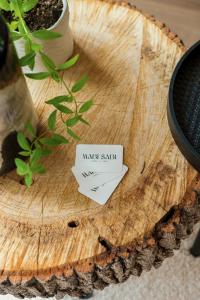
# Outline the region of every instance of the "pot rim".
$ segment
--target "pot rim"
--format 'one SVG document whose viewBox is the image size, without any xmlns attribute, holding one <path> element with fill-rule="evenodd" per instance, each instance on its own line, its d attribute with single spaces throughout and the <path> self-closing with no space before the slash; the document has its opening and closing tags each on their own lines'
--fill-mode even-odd
<svg viewBox="0 0 200 300">
<path fill-rule="evenodd" d="M 171 132 L 172 135 L 179 149 L 182 153 L 186 159 L 196 170 L 200 172 L 200 155 L 192 145 L 189 141 L 185 135 L 183 130 L 178 122 L 174 107 L 174 86 L 177 76 L 179 73 L 184 63 L 192 53 L 194 51 L 199 47 L 200 47 L 200 41 L 199 39 L 192 47 L 187 50 L 178 63 L 175 69 L 170 83 L 168 99 L 167 112 L 168 122 Z"/>
<path fill-rule="evenodd" d="M 1 46 L 2 48 L 0 52 L 0 72 L 6 63 L 7 55 L 9 41 L 9 37 L 8 28 L 1 15 L 0 16 L 0 40 L 4 41 L 3 42 Z"/>
<path fill-rule="evenodd" d="M 53 25 L 46 30 L 52 30 L 54 29 L 59 25 L 63 18 L 65 14 L 68 10 L 69 7 L 68 4 L 67 0 L 62 0 L 63 4 L 63 9 L 61 14 L 59 18 L 54 24 L 55 25 Z"/>
</svg>

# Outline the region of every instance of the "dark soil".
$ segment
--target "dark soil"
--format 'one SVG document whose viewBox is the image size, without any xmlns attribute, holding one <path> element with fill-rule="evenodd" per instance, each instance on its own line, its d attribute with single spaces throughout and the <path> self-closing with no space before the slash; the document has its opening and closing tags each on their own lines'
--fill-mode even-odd
<svg viewBox="0 0 200 300">
<path fill-rule="evenodd" d="M 25 20 L 30 30 L 33 31 L 43 28 L 47 29 L 54 25 L 61 15 L 62 13 L 63 8 L 63 4 L 62 0 L 39 0 L 39 1 L 36 7 L 29 12 L 28 13 L 25 18 Z"/>
<path fill-rule="evenodd" d="M 35 8 L 34 8 L 26 14 L 25 19 L 27 25 L 31 31 L 33 31 L 41 29 L 47 29 L 49 28 L 56 23 L 60 16 L 61 16 L 63 8 L 63 4 L 62 0 L 39 0 L 39 1 Z M 10 23 L 12 20 L 12 15 L 8 12 L 4 12 L 4 16 Z"/>
</svg>

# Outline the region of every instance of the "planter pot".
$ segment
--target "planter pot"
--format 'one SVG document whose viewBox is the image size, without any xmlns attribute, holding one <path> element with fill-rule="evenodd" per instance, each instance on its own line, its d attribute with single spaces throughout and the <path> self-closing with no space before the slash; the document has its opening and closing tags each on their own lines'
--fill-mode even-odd
<svg viewBox="0 0 200 300">
<path fill-rule="evenodd" d="M 169 94 L 168 107 L 168 120 L 172 135 L 177 145 L 182 153 L 191 165 L 200 173 L 200 41 L 199 41 L 187 51 L 178 64 L 175 70 L 171 81 Z"/>
<path fill-rule="evenodd" d="M 73 38 L 69 24 L 69 8 L 67 2 L 67 0 L 63 0 L 63 10 L 61 16 L 53 26 L 48 29 L 60 33 L 62 36 L 59 38 L 53 40 L 45 41 L 36 39 L 36 42 L 42 44 L 44 52 L 47 55 L 53 60 L 56 65 L 62 64 L 72 55 L 74 46 Z M 39 72 L 46 71 L 46 69 L 43 65 L 39 56 L 37 55 L 34 69 L 32 72 L 28 67 L 24 67 L 23 70 L 24 72 L 35 73 Z M 24 43 L 23 39 L 14 42 L 16 47 L 18 55 L 20 58 L 25 55 L 24 50 Z"/>
<path fill-rule="evenodd" d="M 36 130 L 37 123 L 37 115 L 36 115 L 26 82 L 19 65 L 17 55 L 14 46 L 10 41 L 7 26 L 1 17 L 0 20 L 0 40 L 1 44 L 0 51 L 0 98 L 1 102 L 0 111 L 0 176 L 14 168 L 14 160 L 20 150 L 17 141 L 17 132 L 20 131 L 24 132 L 26 136 L 30 139 L 25 129 L 27 123 L 31 123 Z"/>
</svg>

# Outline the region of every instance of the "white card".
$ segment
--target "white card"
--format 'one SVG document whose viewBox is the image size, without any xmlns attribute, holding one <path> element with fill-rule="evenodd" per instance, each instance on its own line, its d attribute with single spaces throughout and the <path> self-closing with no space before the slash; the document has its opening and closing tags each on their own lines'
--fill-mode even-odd
<svg viewBox="0 0 200 300">
<path fill-rule="evenodd" d="M 87 190 L 82 187 L 79 187 L 78 191 L 82 194 L 98 203 L 102 205 L 105 204 L 110 197 L 112 195 L 116 188 L 122 180 L 124 176 L 128 170 L 128 168 L 126 165 L 123 172 L 123 175 L 122 175 L 107 183 L 99 187 L 95 188 L 91 190 Z"/>
<path fill-rule="evenodd" d="M 90 171 L 87 171 L 81 172 L 74 167 L 73 166 L 72 171 L 79 185 L 85 189 L 86 190 L 87 190 L 101 186 L 105 183 L 107 183 L 113 180 L 117 177 L 123 176 L 124 172 L 125 169 L 126 171 L 126 166 L 124 165 L 121 173 L 98 173 Z"/>
<path fill-rule="evenodd" d="M 93 171 L 97 173 L 119 173 L 122 171 L 123 163 L 123 146 L 121 145 L 96 145 L 78 144 L 76 150 L 76 157 L 75 166 L 76 170 L 83 171 Z"/>
</svg>

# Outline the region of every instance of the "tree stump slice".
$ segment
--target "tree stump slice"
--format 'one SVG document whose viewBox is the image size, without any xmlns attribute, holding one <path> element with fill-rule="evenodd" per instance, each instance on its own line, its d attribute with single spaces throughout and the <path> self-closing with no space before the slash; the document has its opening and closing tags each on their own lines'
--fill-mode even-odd
<svg viewBox="0 0 200 300">
<path fill-rule="evenodd" d="M 165 258 L 173 255 L 173 250 L 179 248 L 181 239 L 191 233 L 193 226 L 200 218 L 200 211 L 198 191 L 199 179 L 198 175 L 181 155 L 172 138 L 168 127 L 166 111 L 169 82 L 176 63 L 184 53 L 184 47 L 179 38 L 164 25 L 127 4 L 95 0 L 69 0 L 71 15 L 71 25 L 75 41 L 75 52 L 81 55 L 80 62 L 64 74 L 66 80 L 71 84 L 85 72 L 89 75 L 90 81 L 80 96 L 80 102 L 93 96 L 95 104 L 92 110 L 86 117 L 91 122 L 91 127 L 81 125 L 76 132 L 82 136 L 82 143 L 95 144 L 123 144 L 125 149 L 125 163 L 129 168 L 128 174 L 105 206 L 101 206 L 78 193 L 78 186 L 71 172 L 75 157 L 75 143 L 57 149 L 55 154 L 44 161 L 49 171 L 45 176 L 38 176 L 30 190 L 19 184 L 19 179 L 14 171 L 0 179 L 0 213 L 1 217 L 0 228 L 0 294 L 12 294 L 20 298 L 38 296 L 47 297 L 56 296 L 58 300 L 65 295 L 82 296 L 89 294 L 95 289 L 102 289 L 109 284 L 122 282 L 132 275 L 140 275 L 143 270 L 150 270 L 152 266 L 159 267 Z M 28 81 L 42 125 L 46 123 L 51 108 L 44 104 L 46 100 L 64 92 L 64 88 L 49 80 L 40 82 Z M 59 124 L 59 133 L 64 133 L 61 124 Z"/>
</svg>

